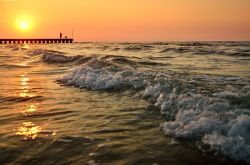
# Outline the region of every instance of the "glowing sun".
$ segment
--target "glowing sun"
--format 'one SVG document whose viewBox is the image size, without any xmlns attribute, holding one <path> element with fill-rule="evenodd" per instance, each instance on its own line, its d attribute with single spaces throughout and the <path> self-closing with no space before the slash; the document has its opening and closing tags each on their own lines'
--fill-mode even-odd
<svg viewBox="0 0 250 165">
<path fill-rule="evenodd" d="M 31 18 L 27 16 L 21 16 L 17 17 L 17 18 L 15 22 L 16 24 L 16 28 L 21 31 L 25 32 L 26 31 L 30 31 L 31 28 L 33 28 L 33 22 Z"/>
<path fill-rule="evenodd" d="M 29 23 L 26 21 L 21 21 L 19 25 L 20 29 L 24 30 L 28 30 L 29 28 Z"/>
<path fill-rule="evenodd" d="M 28 23 L 25 21 L 24 21 L 20 23 L 20 28 L 23 29 L 27 29 L 28 27 Z"/>
</svg>

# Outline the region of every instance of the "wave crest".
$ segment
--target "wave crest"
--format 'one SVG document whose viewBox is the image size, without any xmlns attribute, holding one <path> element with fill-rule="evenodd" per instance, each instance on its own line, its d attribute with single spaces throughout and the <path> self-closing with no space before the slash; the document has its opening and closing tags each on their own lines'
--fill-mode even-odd
<svg viewBox="0 0 250 165">
<path fill-rule="evenodd" d="M 43 54 L 42 58 L 45 62 L 50 63 L 63 63 L 72 62 L 80 59 L 81 58 L 83 57 L 81 56 L 67 56 L 59 54 L 48 53 L 44 53 L 46 54 Z"/>
<path fill-rule="evenodd" d="M 144 90 L 142 97 L 147 100 L 161 111 L 162 115 L 166 117 L 166 122 L 161 126 L 165 134 L 172 137 L 190 139 L 202 142 L 209 145 L 211 150 L 222 153 L 234 160 L 243 160 L 249 163 L 250 143 L 249 133 L 250 128 L 249 105 L 244 102 L 239 100 L 243 99 L 250 98 L 249 85 L 249 79 L 230 77 L 215 77 L 190 75 L 186 73 L 177 73 L 173 72 L 163 73 L 157 73 L 135 69 L 131 67 L 120 66 L 107 58 L 94 58 L 89 61 L 76 68 L 71 72 L 66 74 L 59 82 L 81 88 L 86 88 L 92 90 L 126 90 L 130 89 L 139 90 Z M 237 148 L 234 143 L 234 141 L 237 141 Z M 225 87 L 225 83 L 231 85 Z M 237 139 L 243 139 L 240 141 Z"/>
</svg>

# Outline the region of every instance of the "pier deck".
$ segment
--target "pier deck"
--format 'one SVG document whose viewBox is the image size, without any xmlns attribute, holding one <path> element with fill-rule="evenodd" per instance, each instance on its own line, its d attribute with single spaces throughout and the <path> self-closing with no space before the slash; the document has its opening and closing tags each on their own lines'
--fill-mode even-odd
<svg viewBox="0 0 250 165">
<path fill-rule="evenodd" d="M 18 44 L 27 43 L 31 44 L 46 43 L 73 43 L 73 39 L 71 38 L 54 39 L 53 38 L 51 39 L 0 39 L 0 44 Z"/>
</svg>

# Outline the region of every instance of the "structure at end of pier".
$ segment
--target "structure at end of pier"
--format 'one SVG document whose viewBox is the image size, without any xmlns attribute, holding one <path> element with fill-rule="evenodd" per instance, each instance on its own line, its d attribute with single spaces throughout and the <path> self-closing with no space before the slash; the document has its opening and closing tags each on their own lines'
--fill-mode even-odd
<svg viewBox="0 0 250 165">
<path fill-rule="evenodd" d="M 0 44 L 25 44 L 23 43 L 30 44 L 39 44 L 43 43 L 41 44 L 57 43 L 73 43 L 73 39 L 71 38 L 67 39 L 69 38 L 65 38 L 63 39 L 0 39 Z"/>
</svg>

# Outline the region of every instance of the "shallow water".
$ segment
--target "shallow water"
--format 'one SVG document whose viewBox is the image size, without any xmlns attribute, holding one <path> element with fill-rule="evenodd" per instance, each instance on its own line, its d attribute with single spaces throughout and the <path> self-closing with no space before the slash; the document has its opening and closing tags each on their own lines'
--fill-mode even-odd
<svg viewBox="0 0 250 165">
<path fill-rule="evenodd" d="M 249 162 L 250 148 L 250 105 L 249 101 L 250 95 L 250 42 L 179 42 L 177 43 L 81 43 L 67 44 L 29 45 L 0 45 L 0 144 L 1 164 L 125 164 L 237 164 Z"/>
</svg>

